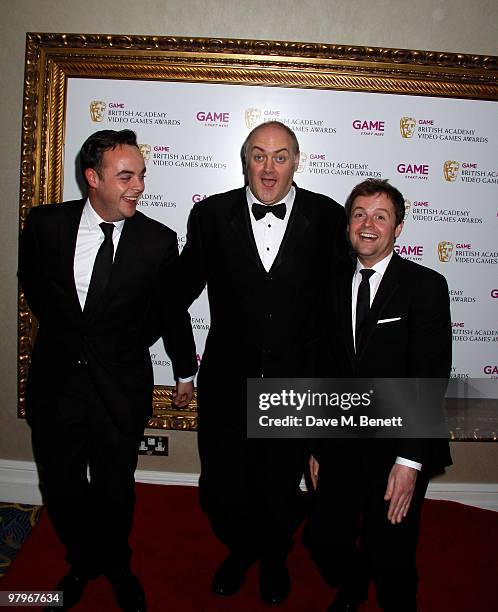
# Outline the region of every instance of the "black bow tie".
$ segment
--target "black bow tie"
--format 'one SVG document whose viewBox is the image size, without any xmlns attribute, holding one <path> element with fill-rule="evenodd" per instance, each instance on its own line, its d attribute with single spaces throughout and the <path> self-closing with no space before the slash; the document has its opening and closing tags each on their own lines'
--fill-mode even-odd
<svg viewBox="0 0 498 612">
<path fill-rule="evenodd" d="M 286 206 L 285 202 L 279 204 L 273 205 L 264 205 L 256 203 L 252 203 L 252 212 L 256 220 L 260 220 L 269 212 L 274 214 L 278 218 L 282 220 L 285 218 L 286 212 Z"/>
</svg>

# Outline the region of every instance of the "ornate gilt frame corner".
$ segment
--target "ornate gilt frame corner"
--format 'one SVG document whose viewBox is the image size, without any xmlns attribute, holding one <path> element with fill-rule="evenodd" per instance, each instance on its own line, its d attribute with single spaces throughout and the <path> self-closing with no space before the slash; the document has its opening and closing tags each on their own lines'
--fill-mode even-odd
<svg viewBox="0 0 498 612">
<path fill-rule="evenodd" d="M 64 115 L 67 79 L 71 77 L 118 79 L 158 80 L 242 84 L 276 87 L 325 89 L 492 100 L 498 100 L 498 57 L 443 52 L 282 41 L 122 35 L 54 33 L 28 33 L 26 39 L 20 182 L 20 229 L 31 207 L 61 200 L 64 133 Z M 36 331 L 36 322 L 29 311 L 23 293 L 19 291 L 18 338 L 18 416 L 25 416 L 25 390 L 32 346 Z M 171 388 L 155 387 L 153 413 L 148 425 L 166 429 L 195 430 L 197 423 L 196 402 L 186 410 L 175 410 L 171 404 Z"/>
<path fill-rule="evenodd" d="M 194 397 L 187 408 L 183 409 L 177 408 L 172 404 L 173 394 L 173 388 L 165 386 L 155 386 L 153 402 L 153 407 L 152 416 L 149 418 L 147 426 L 151 428 L 155 428 L 186 431 L 197 431 L 197 392 L 194 393 Z"/>
</svg>

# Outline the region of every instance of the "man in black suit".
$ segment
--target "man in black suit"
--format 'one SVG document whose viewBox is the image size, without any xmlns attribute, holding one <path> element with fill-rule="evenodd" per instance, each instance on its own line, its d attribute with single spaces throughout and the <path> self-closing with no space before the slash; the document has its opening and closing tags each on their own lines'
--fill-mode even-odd
<svg viewBox="0 0 498 612">
<path fill-rule="evenodd" d="M 27 417 L 32 430 L 33 447 L 48 513 L 65 548 L 71 569 L 56 588 L 63 591 L 65 610 L 78 603 L 89 580 L 103 573 L 112 583 L 118 605 L 124 610 L 145 610 L 145 597 L 140 583 L 129 567 L 131 552 L 128 543 L 134 509 L 134 478 L 139 444 L 152 404 L 153 378 L 148 345 L 162 334 L 178 380 L 175 400 L 178 406 L 186 406 L 194 394 L 192 379 L 196 371 L 195 350 L 188 312 L 173 291 L 166 295 L 166 287 L 176 287 L 178 267 L 177 241 L 175 232 L 135 210 L 144 188 L 145 165 L 134 132 L 105 130 L 90 135 L 80 151 L 81 172 L 88 185 L 88 199 L 32 208 L 28 217 L 20 243 L 19 277 L 29 305 L 40 326 L 33 351 L 27 393 Z"/>
<path fill-rule="evenodd" d="M 327 581 L 340 590 L 329 608 L 330 612 L 353 612 L 366 599 L 370 578 L 375 583 L 379 605 L 387 612 L 414 612 L 416 608 L 417 575 L 415 561 L 421 509 L 430 476 L 451 463 L 447 439 L 335 439 L 317 443 L 316 454 L 319 464 L 312 460 L 312 477 L 318 478 L 314 510 L 307 525 L 304 540 Z M 385 181 L 369 179 L 354 188 L 346 203 L 349 239 L 357 257 L 356 269 L 334 288 L 330 301 L 334 329 L 329 329 L 328 338 L 331 357 L 330 376 L 345 378 L 435 378 L 448 380 L 451 364 L 451 330 L 448 288 L 444 277 L 432 270 L 401 258 L 393 250 L 395 241 L 402 231 L 405 208 L 402 193 Z"/>
<path fill-rule="evenodd" d="M 285 559 L 292 546 L 292 535 L 302 519 L 299 485 L 306 459 L 306 448 L 300 440 L 247 440 L 246 435 L 246 379 L 250 377 L 287 377 L 316 375 L 318 365 L 319 317 L 323 283 L 346 258 L 345 219 L 343 208 L 328 197 L 301 189 L 293 184 L 293 176 L 299 162 L 299 147 L 295 134 L 281 122 L 270 122 L 253 129 L 241 149 L 247 183 L 246 187 L 213 196 L 195 205 L 190 216 L 186 244 L 180 256 L 182 278 L 187 284 L 185 291 L 189 305 L 207 285 L 211 316 L 211 325 L 198 378 L 199 419 L 199 448 L 201 461 L 200 500 L 218 538 L 227 546 L 229 554 L 215 574 L 212 590 L 219 595 L 232 595 L 242 586 L 248 566 L 261 559 L 260 592 L 264 601 L 271 604 L 282 603 L 291 588 Z"/>
</svg>

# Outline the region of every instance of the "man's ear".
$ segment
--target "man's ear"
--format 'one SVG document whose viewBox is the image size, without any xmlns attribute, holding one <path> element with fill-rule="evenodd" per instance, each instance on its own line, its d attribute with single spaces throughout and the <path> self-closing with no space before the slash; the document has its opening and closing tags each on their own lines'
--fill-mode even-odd
<svg viewBox="0 0 498 612">
<path fill-rule="evenodd" d="M 404 225 L 404 222 L 401 222 L 395 229 L 395 238 L 398 238 L 401 233 L 402 230 Z"/>
<path fill-rule="evenodd" d="M 298 153 L 295 157 L 294 168 L 294 172 L 296 172 L 299 166 L 300 158 L 300 153 Z"/>
<path fill-rule="evenodd" d="M 91 168 L 87 168 L 85 171 L 84 175 L 89 187 L 96 188 L 98 185 L 100 179 L 98 173 L 95 169 Z"/>
</svg>

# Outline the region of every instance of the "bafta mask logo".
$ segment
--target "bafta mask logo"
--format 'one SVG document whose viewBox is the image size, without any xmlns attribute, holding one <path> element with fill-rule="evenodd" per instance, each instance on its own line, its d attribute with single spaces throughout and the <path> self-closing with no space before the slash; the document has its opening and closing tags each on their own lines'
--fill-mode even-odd
<svg viewBox="0 0 498 612">
<path fill-rule="evenodd" d="M 445 263 L 450 261 L 453 252 L 454 246 L 453 242 L 446 241 L 442 241 L 438 243 L 438 257 L 441 262 Z"/>
<path fill-rule="evenodd" d="M 415 131 L 416 125 L 416 119 L 409 117 L 401 117 L 400 122 L 400 132 L 402 137 L 407 139 L 412 137 Z"/>
<path fill-rule="evenodd" d="M 93 122 L 102 122 L 105 117 L 106 103 L 103 101 L 99 101 L 95 100 L 90 102 L 90 117 Z"/>
<path fill-rule="evenodd" d="M 302 173 L 306 166 L 307 156 L 307 154 L 301 151 L 300 153 L 300 157 L 298 165 L 296 171 L 298 174 Z"/>
<path fill-rule="evenodd" d="M 458 161 L 448 160 L 444 162 L 443 171 L 445 180 L 449 182 L 455 182 L 458 176 L 460 165 Z"/>
<path fill-rule="evenodd" d="M 412 202 L 409 199 L 405 199 L 404 201 L 405 209 L 405 219 L 407 218 L 410 212 L 412 206 Z"/>
<path fill-rule="evenodd" d="M 143 157 L 145 162 L 147 163 L 150 158 L 151 150 L 151 146 L 148 144 L 139 144 L 138 146 L 141 153 Z"/>
<path fill-rule="evenodd" d="M 251 130 L 255 128 L 261 121 L 261 110 L 254 108 L 248 108 L 245 112 L 245 122 L 248 129 Z"/>
</svg>

